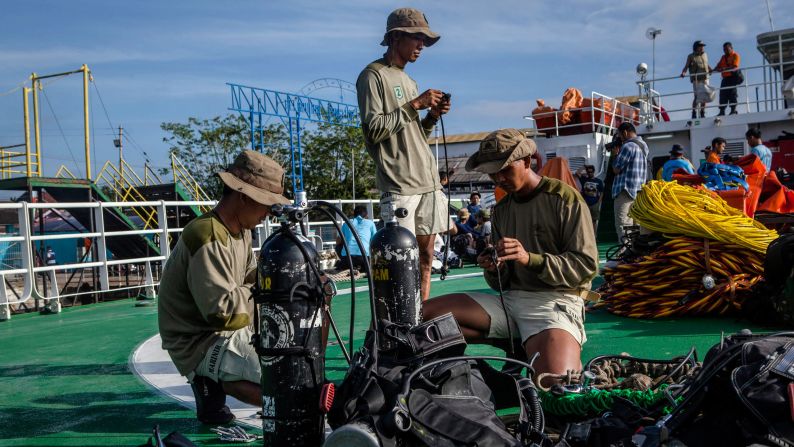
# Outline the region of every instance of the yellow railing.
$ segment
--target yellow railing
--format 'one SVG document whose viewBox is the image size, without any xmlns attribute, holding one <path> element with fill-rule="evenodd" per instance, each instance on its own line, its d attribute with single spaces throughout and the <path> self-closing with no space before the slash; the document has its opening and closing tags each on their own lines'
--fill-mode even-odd
<svg viewBox="0 0 794 447">
<path fill-rule="evenodd" d="M 143 185 L 143 180 L 122 160 L 121 165 L 123 172 L 109 161 L 106 162 L 95 180 L 96 186 L 107 187 L 112 192 L 116 201 L 130 201 L 139 202 L 146 201 L 146 198 L 140 193 L 136 187 Z M 157 210 L 153 207 L 135 207 L 131 209 L 143 222 L 144 229 L 158 229 Z"/>
<path fill-rule="evenodd" d="M 144 186 L 148 186 L 154 184 L 161 184 L 163 183 L 159 175 L 145 162 L 144 169 Z"/>
<path fill-rule="evenodd" d="M 61 165 L 55 175 L 55 177 L 59 178 L 63 178 L 76 179 L 78 178 L 64 165 Z"/>
<path fill-rule="evenodd" d="M 7 149 L 25 146 L 23 145 L 4 146 L 0 146 L 0 178 L 7 179 L 17 175 L 28 176 L 41 176 L 39 163 L 37 159 L 28 159 L 28 154 L 24 152 L 7 150 Z"/>
<path fill-rule="evenodd" d="M 179 186 L 190 195 L 190 200 L 201 201 L 210 201 L 211 199 L 195 179 L 190 172 L 174 154 L 171 154 L 172 171 L 174 179 L 174 183 Z M 211 207 L 207 206 L 201 206 L 200 208 L 202 212 L 206 212 L 210 211 Z"/>
</svg>

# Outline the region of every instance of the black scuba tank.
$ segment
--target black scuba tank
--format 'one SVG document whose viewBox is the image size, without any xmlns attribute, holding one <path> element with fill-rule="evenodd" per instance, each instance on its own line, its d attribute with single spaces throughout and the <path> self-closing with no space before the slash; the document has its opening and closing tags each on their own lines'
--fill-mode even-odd
<svg viewBox="0 0 794 447">
<path fill-rule="evenodd" d="M 310 240 L 293 232 L 291 227 L 285 224 L 263 244 L 258 263 L 258 290 L 254 296 L 258 314 L 257 329 L 254 342 L 260 361 L 261 373 L 263 428 L 264 446 L 321 445 L 324 434 L 324 417 L 319 410 L 320 395 L 324 379 L 324 361 L 322 341 L 323 314 L 322 310 L 323 296 L 320 282 L 309 264 L 318 265 L 318 254 Z"/>
<path fill-rule="evenodd" d="M 371 268 L 373 278 L 377 320 L 387 320 L 392 323 L 414 326 L 421 322 L 421 308 L 419 254 L 417 240 L 411 231 L 399 225 L 396 220 L 392 220 L 374 235 L 370 244 Z M 398 208 L 394 214 L 403 219 L 408 213 L 404 208 Z M 389 348 L 387 340 L 383 340 L 382 348 Z"/>
</svg>

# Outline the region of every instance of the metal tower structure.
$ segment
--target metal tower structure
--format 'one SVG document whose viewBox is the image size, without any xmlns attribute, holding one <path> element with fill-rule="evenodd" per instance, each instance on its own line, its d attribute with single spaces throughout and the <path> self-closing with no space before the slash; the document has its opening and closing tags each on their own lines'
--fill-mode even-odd
<svg viewBox="0 0 794 447">
<path fill-rule="evenodd" d="M 264 138 L 263 118 L 271 116 L 279 118 L 289 133 L 291 174 L 294 198 L 298 202 L 304 191 L 302 165 L 301 126 L 307 122 L 322 123 L 352 127 L 360 127 L 359 108 L 353 105 L 301 95 L 227 83 L 230 87 L 232 104 L 229 110 L 245 114 L 249 119 L 252 149 L 261 151 Z M 258 134 L 260 144 L 256 144 Z"/>
</svg>

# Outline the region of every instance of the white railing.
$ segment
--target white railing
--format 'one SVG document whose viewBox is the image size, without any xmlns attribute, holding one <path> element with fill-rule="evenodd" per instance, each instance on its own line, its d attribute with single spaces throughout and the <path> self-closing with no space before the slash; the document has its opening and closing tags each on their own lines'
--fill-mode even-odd
<svg viewBox="0 0 794 447">
<path fill-rule="evenodd" d="M 326 220 L 321 220 L 311 221 L 307 223 L 307 232 L 310 236 L 319 237 L 321 240 L 322 249 L 332 249 L 335 245 L 336 233 L 335 223 L 341 227 L 344 222 L 338 218 L 334 221 Z M 346 199 L 344 200 L 336 199 L 334 200 L 324 200 L 342 209 L 343 205 L 363 205 L 367 206 L 368 218 L 377 223 L 380 219 L 376 218 L 375 207 L 380 202 L 374 199 L 352 200 Z M 265 238 L 271 234 L 273 230 L 279 227 L 280 223 L 274 220 L 269 220 L 261 227 L 261 232 L 260 241 L 264 241 Z M 315 200 L 309 200 L 311 204 Z M 317 248 L 321 249 L 319 245 Z"/>
<path fill-rule="evenodd" d="M 783 94 L 783 87 L 786 81 L 778 72 L 782 73 L 789 66 L 794 65 L 794 61 L 787 61 L 778 63 L 739 67 L 744 77 L 744 82 L 735 86 L 721 87 L 721 72 L 714 71 L 708 76 L 710 81 L 716 79 L 716 85 L 711 85 L 717 93 L 714 100 L 707 103 L 704 109 L 711 110 L 720 108 L 719 91 L 733 89 L 737 89 L 737 110 L 744 113 L 778 110 L 787 108 Z M 684 77 L 674 76 L 641 80 L 637 82 L 640 95 L 640 100 L 650 107 L 640 107 L 643 122 L 661 121 L 661 111 L 665 112 L 673 119 L 686 119 L 692 110 L 693 91 L 688 73 Z M 689 88 L 684 91 L 675 91 L 662 94 L 650 89 L 651 85 L 665 84 L 669 86 L 676 81 L 681 84 L 686 83 Z M 733 72 L 737 70 L 727 70 L 724 72 Z M 725 104 L 726 109 L 731 106 Z"/>
<path fill-rule="evenodd" d="M 564 135 L 599 132 L 610 134 L 621 122 L 631 122 L 639 125 L 640 109 L 598 92 L 591 92 L 589 106 L 535 113 L 524 118 L 533 121 L 536 131 L 557 136 Z M 560 124 L 561 116 L 566 112 L 571 114 L 571 124 Z"/>
<path fill-rule="evenodd" d="M 54 312 L 60 311 L 61 299 L 116 291 L 152 289 L 159 284 L 158 268 L 170 255 L 169 235 L 182 233 L 183 227 L 169 227 L 167 213 L 175 208 L 192 206 L 211 207 L 215 205 L 214 201 L 150 201 L 146 202 L 30 203 L 25 202 L 9 203 L 0 203 L 0 209 L 12 209 L 17 211 L 17 232 L 9 234 L 0 234 L 0 244 L 15 248 L 13 263 L 0 263 L 0 320 L 9 319 L 12 307 L 18 309 L 31 303 L 38 308 L 39 304 Z M 41 210 L 62 210 L 87 209 L 91 210 L 93 221 L 93 231 L 37 234 L 34 224 Z M 94 256 L 86 262 L 52 265 L 45 265 L 36 257 L 41 244 L 47 241 L 67 239 L 86 239 L 90 239 Z M 155 208 L 157 217 L 157 229 L 106 231 L 105 210 L 114 213 L 136 207 Z M 143 257 L 118 259 L 108 259 L 108 238 L 137 235 L 148 239 L 161 253 Z M 319 250 L 333 245 L 335 238 L 334 222 L 329 220 L 314 220 L 307 223 L 309 234 L 313 234 Z M 64 277 L 77 272 L 87 274 L 98 283 L 95 288 L 68 293 L 59 290 L 58 284 Z M 262 243 L 281 223 L 269 219 L 254 230 L 253 250 L 258 252 Z M 130 272 L 133 268 L 145 279 L 134 285 L 119 285 L 112 273 L 123 271 Z M 374 215 L 376 200 L 327 200 L 341 208 L 344 204 L 366 204 L 370 216 Z M 341 226 L 341 218 L 335 221 Z M 324 234 L 324 229 L 331 230 Z"/>
</svg>

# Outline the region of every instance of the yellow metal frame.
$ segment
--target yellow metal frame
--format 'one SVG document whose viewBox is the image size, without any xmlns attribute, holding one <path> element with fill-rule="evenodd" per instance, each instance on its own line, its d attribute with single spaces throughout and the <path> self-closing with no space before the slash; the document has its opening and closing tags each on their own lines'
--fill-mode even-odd
<svg viewBox="0 0 794 447">
<path fill-rule="evenodd" d="M 66 165 L 61 165 L 55 175 L 55 177 L 60 178 L 78 179 L 77 178 L 66 166 Z"/>
<path fill-rule="evenodd" d="M 144 186 L 148 186 L 154 184 L 161 184 L 163 183 L 159 175 L 150 167 L 148 163 L 144 163 Z"/>
<path fill-rule="evenodd" d="M 42 177 L 41 139 L 38 92 L 44 89 L 41 80 L 56 77 L 67 76 L 72 74 L 81 73 L 83 78 L 83 98 L 84 138 L 85 160 L 86 178 L 92 181 L 90 150 L 89 106 L 88 83 L 91 79 L 91 73 L 88 65 L 84 64 L 77 70 L 41 76 L 33 72 L 30 77 L 31 83 L 31 88 L 23 88 L 23 105 L 25 128 L 25 144 L 26 150 L 24 155 L 26 168 L 24 172 L 28 177 Z M 31 147 L 30 134 L 30 120 L 28 104 L 28 96 L 31 91 L 33 95 L 33 147 Z M 7 175 L 23 173 L 24 171 L 6 170 L 5 163 L 5 154 L 0 153 L 3 160 L 0 164 L 0 175 L 5 179 Z"/>
<path fill-rule="evenodd" d="M 181 186 L 190 196 L 191 199 L 198 201 L 210 201 L 211 199 L 195 179 L 190 172 L 172 152 L 171 157 L 172 172 L 174 179 L 174 183 Z M 200 208 L 202 212 L 207 212 L 211 210 L 211 207 L 207 206 L 201 206 Z"/>
<path fill-rule="evenodd" d="M 107 186 L 113 192 L 116 201 L 125 202 L 139 202 L 146 201 L 146 198 L 138 191 L 137 186 L 143 186 L 143 181 L 129 166 L 125 161 L 121 160 L 121 166 L 124 170 L 122 171 L 109 161 L 105 163 L 96 178 L 95 183 L 99 186 Z M 144 229 L 158 229 L 157 210 L 153 207 L 131 207 L 133 212 L 142 219 Z"/>
</svg>

